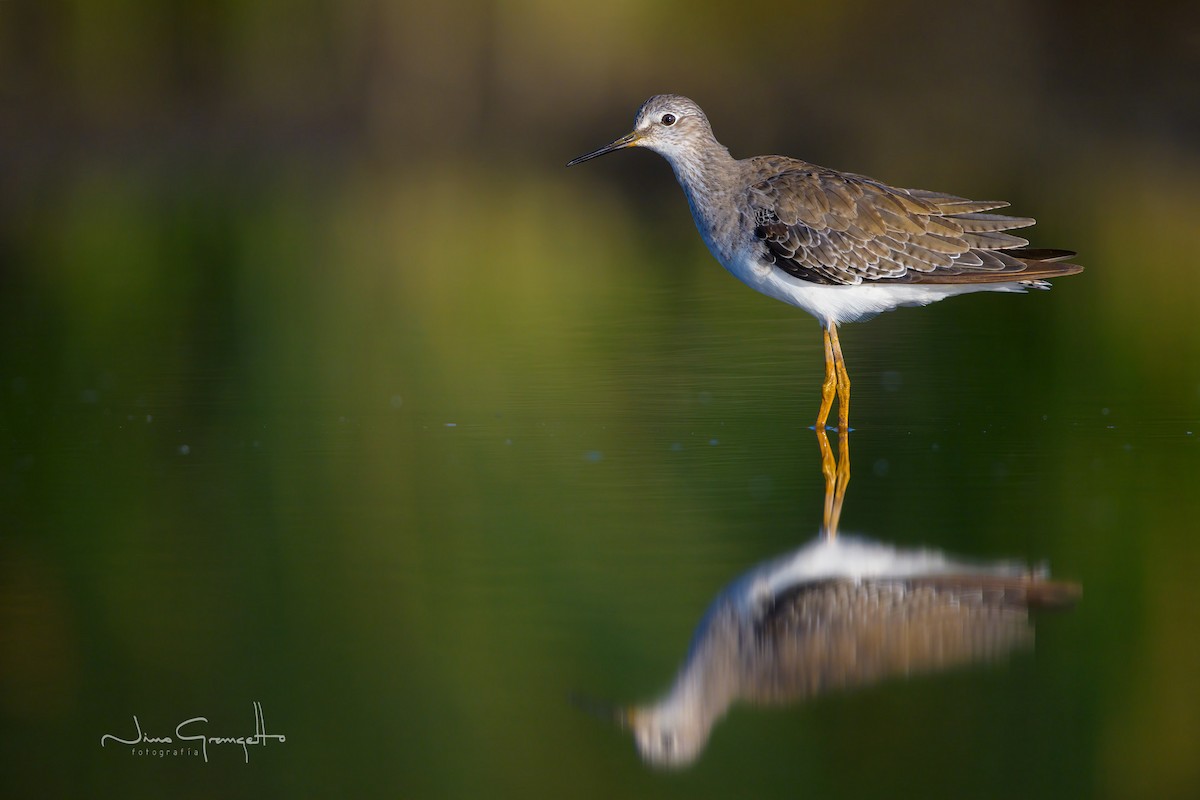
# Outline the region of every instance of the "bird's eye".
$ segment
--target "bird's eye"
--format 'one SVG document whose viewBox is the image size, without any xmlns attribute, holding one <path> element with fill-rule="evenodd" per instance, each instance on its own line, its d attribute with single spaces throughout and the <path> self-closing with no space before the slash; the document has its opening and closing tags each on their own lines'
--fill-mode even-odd
<svg viewBox="0 0 1200 800">
<path fill-rule="evenodd" d="M 670 113 L 662 115 L 661 122 L 664 126 L 669 126 L 673 125 L 676 121 L 676 116 Z"/>
<path fill-rule="evenodd" d="M 671 754 L 674 748 L 674 738 L 672 734 L 668 732 L 663 732 L 660 736 L 660 743 L 662 750 L 665 754 Z"/>
</svg>

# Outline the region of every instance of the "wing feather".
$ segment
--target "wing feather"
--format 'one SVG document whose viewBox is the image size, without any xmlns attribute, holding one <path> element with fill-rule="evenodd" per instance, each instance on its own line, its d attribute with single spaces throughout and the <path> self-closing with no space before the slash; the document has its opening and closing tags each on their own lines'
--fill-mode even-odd
<svg viewBox="0 0 1200 800">
<path fill-rule="evenodd" d="M 805 280 L 828 284 L 853 285 L 868 281 L 936 283 L 992 282 L 1000 280 L 1036 280 L 1079 271 L 1077 265 L 1056 263 L 1075 254 L 1068 251 L 1026 249 L 1027 239 L 1005 232 L 1034 225 L 1034 219 L 989 213 L 1008 204 L 1000 201 L 975 201 L 944 193 L 896 188 L 862 176 L 834 171 L 791 159 L 767 157 L 748 161 L 754 178 L 742 198 L 744 218 L 762 244 L 763 260 Z"/>
</svg>

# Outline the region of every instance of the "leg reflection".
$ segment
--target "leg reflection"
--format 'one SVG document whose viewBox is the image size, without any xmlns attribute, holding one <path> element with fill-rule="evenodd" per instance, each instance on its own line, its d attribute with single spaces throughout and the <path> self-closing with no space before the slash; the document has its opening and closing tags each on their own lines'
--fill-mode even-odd
<svg viewBox="0 0 1200 800">
<path fill-rule="evenodd" d="M 824 428 L 817 428 L 816 432 L 821 455 L 821 467 L 825 482 L 825 489 L 822 537 L 828 539 L 836 538 L 843 502 L 850 477 L 849 434 L 847 427 L 838 432 L 839 454 L 835 457 Z"/>
</svg>

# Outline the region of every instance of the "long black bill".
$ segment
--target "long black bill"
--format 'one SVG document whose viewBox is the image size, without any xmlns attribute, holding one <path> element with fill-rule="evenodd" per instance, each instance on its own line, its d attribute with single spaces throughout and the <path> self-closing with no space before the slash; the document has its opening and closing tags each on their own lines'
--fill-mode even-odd
<svg viewBox="0 0 1200 800">
<path fill-rule="evenodd" d="M 619 707 L 609 703 L 581 695 L 573 692 L 569 695 L 569 699 L 572 704 L 584 712 L 604 721 L 615 724 L 624 729 L 632 728 L 634 713 L 632 709 Z"/>
<path fill-rule="evenodd" d="M 631 132 L 607 145 L 586 154 L 580 156 L 570 161 L 565 165 L 568 167 L 593 159 L 612 152 L 632 146 L 642 137 L 636 132 Z"/>
</svg>

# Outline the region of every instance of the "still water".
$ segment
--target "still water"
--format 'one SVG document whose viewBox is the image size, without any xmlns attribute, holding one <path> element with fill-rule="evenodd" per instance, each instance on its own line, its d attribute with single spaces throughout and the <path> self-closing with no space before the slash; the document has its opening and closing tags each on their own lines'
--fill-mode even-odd
<svg viewBox="0 0 1200 800">
<path fill-rule="evenodd" d="M 5 795 L 531 797 L 1187 796 L 1199 786 L 1200 702 L 1196 521 L 1200 516 L 1200 340 L 1192 323 L 1128 309 L 1110 275 L 1119 267 L 1086 225 L 1058 227 L 1053 244 L 1079 248 L 1088 271 L 1042 294 L 968 296 L 846 327 L 841 338 L 854 382 L 853 469 L 839 523 L 843 534 L 887 548 L 1034 571 L 1083 587 L 1072 609 L 1007 615 L 984 658 L 948 658 L 936 669 L 902 663 L 876 679 L 765 704 L 732 702 L 684 769 L 663 770 L 643 761 L 629 731 L 572 703 L 613 709 L 652 702 L 672 685 L 706 609 L 741 574 L 813 543 L 822 526 L 826 488 L 813 421 L 823 366 L 816 322 L 735 283 L 693 242 L 682 202 L 666 240 L 601 197 L 586 208 L 565 182 L 499 191 L 500 179 L 473 202 L 452 185 L 420 198 L 352 187 L 332 201 L 302 190 L 240 203 L 202 193 L 169 203 L 115 186 L 82 186 L 50 230 L 34 230 L 10 247 L 2 375 L 4 441 L 0 701 L 5 725 Z M 477 236 L 496 247 L 487 256 L 440 232 L 437 210 L 448 197 L 506 210 Z"/>
</svg>

